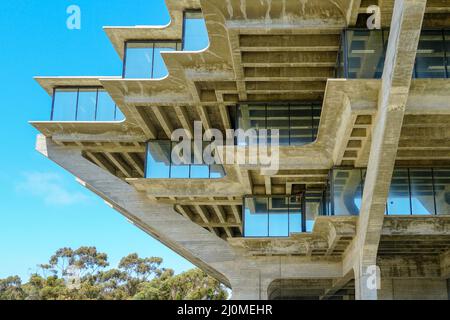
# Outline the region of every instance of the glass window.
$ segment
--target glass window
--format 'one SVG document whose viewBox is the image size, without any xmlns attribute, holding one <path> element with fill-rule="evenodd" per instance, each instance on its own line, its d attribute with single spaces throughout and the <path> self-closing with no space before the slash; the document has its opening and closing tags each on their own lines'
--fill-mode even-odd
<svg viewBox="0 0 450 320">
<path fill-rule="evenodd" d="M 125 119 L 125 116 L 117 106 L 115 106 L 115 111 L 114 120 L 116 121 L 120 121 Z"/>
<path fill-rule="evenodd" d="M 412 214 L 417 215 L 434 215 L 435 213 L 432 170 L 430 169 L 410 169 L 411 196 Z"/>
<path fill-rule="evenodd" d="M 210 165 L 210 178 L 212 179 L 221 178 L 225 176 L 225 174 L 223 166 L 219 164 L 215 164 L 217 165 Z"/>
<path fill-rule="evenodd" d="M 433 169 L 434 183 L 435 194 L 436 208 L 436 213 L 439 215 L 446 215 L 450 214 L 450 168 L 445 169 Z"/>
<path fill-rule="evenodd" d="M 78 89 L 55 89 L 54 95 L 53 108 L 51 120 L 54 121 L 73 121 L 76 117 L 76 110 L 78 95 Z"/>
<path fill-rule="evenodd" d="M 146 178 L 170 178 L 170 170 L 171 148 L 171 141 L 150 141 L 148 144 L 147 156 L 146 173 Z"/>
<path fill-rule="evenodd" d="M 245 237 L 288 237 L 293 233 L 310 232 L 314 224 L 313 220 L 306 222 L 306 227 L 303 226 L 302 202 L 303 196 L 287 196 L 257 197 L 246 198 L 244 211 L 245 217 Z"/>
<path fill-rule="evenodd" d="M 166 77 L 168 75 L 168 71 L 165 63 L 162 57 L 161 52 L 176 51 L 177 47 L 176 43 L 168 43 L 170 42 L 164 43 L 165 42 L 161 43 L 155 43 L 154 52 L 154 62 L 153 67 L 152 78 L 157 79 Z"/>
<path fill-rule="evenodd" d="M 214 179 L 223 178 L 225 175 L 224 167 L 220 164 L 216 164 L 212 165 L 202 164 L 202 158 L 199 158 L 201 162 L 195 162 L 196 154 L 201 157 L 203 150 L 199 153 L 195 151 L 194 144 L 190 151 L 191 157 L 190 159 L 187 150 L 185 155 L 183 150 L 174 150 L 174 147 L 179 143 L 166 140 L 157 140 L 148 142 L 148 148 L 146 170 L 147 173 L 146 178 L 162 178 L 203 179 Z M 209 141 L 203 146 L 209 145 Z"/>
<path fill-rule="evenodd" d="M 446 74 L 447 78 L 450 78 L 450 30 L 445 30 L 447 31 L 444 31 L 445 42 L 446 58 L 446 64 L 447 72 Z"/>
<path fill-rule="evenodd" d="M 443 35 L 441 31 L 422 31 L 418 45 L 416 59 L 414 76 L 418 78 L 445 78 L 445 67 L 444 63 L 445 59 L 444 54 L 444 50 Z"/>
<path fill-rule="evenodd" d="M 99 90 L 98 93 L 98 98 L 97 111 L 96 120 L 99 121 L 109 121 L 116 120 L 116 115 L 115 117 L 116 110 L 116 106 L 114 102 L 110 96 L 107 92 L 103 90 Z"/>
<path fill-rule="evenodd" d="M 244 233 L 246 237 L 268 237 L 268 198 L 245 198 L 245 220 Z"/>
<path fill-rule="evenodd" d="M 289 198 L 285 197 L 274 197 L 269 199 L 269 237 L 289 237 Z"/>
<path fill-rule="evenodd" d="M 80 121 L 95 121 L 96 112 L 97 98 L 97 89 L 84 89 L 79 91 L 78 102 L 77 115 L 75 120 Z"/>
<path fill-rule="evenodd" d="M 266 128 L 271 130 L 278 129 L 280 134 L 279 141 L 279 145 L 289 145 L 290 130 L 289 117 L 289 105 L 278 105 L 276 106 L 267 106 L 267 113 Z"/>
<path fill-rule="evenodd" d="M 151 78 L 152 76 L 153 61 L 154 57 L 153 43 L 145 42 L 147 43 L 129 42 L 126 45 L 126 54 L 125 69 L 124 78 Z"/>
<path fill-rule="evenodd" d="M 266 128 L 266 105 L 240 105 L 238 109 L 238 129 L 241 129 L 247 132 L 251 132 L 247 130 L 253 129 L 257 130 Z M 246 136 L 239 136 L 237 139 L 237 145 L 252 145 L 258 142 Z"/>
<path fill-rule="evenodd" d="M 290 110 L 290 141 L 291 145 L 303 145 L 313 142 L 313 137 L 312 126 L 313 124 L 312 109 L 311 105 L 291 105 Z"/>
<path fill-rule="evenodd" d="M 385 54 L 383 32 L 379 30 L 349 30 L 346 34 L 347 47 L 348 53 L 348 78 L 355 78 L 353 79 L 362 78 L 368 79 L 377 78 L 381 78 L 384 66 Z"/>
<path fill-rule="evenodd" d="M 302 231 L 302 209 L 301 198 L 293 196 L 289 198 L 289 232 L 292 233 L 301 233 Z"/>
<path fill-rule="evenodd" d="M 321 105 L 292 105 L 288 104 L 282 105 L 265 105 L 239 105 L 237 115 L 237 128 L 246 131 L 253 129 L 257 131 L 267 128 L 268 130 L 278 129 L 280 133 L 280 145 L 304 145 L 315 141 L 317 136 L 321 113 Z M 240 137 L 236 140 L 238 145 L 249 145 L 248 137 Z M 270 142 L 270 136 L 269 137 L 268 142 Z"/>
<path fill-rule="evenodd" d="M 362 176 L 362 171 L 359 169 L 335 169 L 333 172 L 333 201 L 334 215 L 358 215 L 360 211 L 362 196 L 363 183 Z"/>
<path fill-rule="evenodd" d="M 201 11 L 185 11 L 184 26 L 183 49 L 185 51 L 197 51 L 202 50 L 208 47 L 209 43 L 208 34 L 205 20 Z"/>
<path fill-rule="evenodd" d="M 208 165 L 192 165 L 191 168 L 191 178 L 207 179 L 210 178 L 210 169 Z M 214 178 L 220 178 L 219 176 L 215 176 Z"/>
<path fill-rule="evenodd" d="M 411 215 L 410 197 L 409 180 L 408 173 L 408 169 L 395 169 L 393 173 L 387 204 L 387 215 Z"/>
</svg>

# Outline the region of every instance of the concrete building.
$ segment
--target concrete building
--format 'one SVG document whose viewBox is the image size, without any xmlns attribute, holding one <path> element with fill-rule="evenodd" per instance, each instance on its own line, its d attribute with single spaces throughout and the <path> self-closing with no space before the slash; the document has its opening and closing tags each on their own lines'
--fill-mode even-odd
<svg viewBox="0 0 450 320">
<path fill-rule="evenodd" d="M 31 122 L 41 133 L 37 139 L 37 150 L 70 172 L 85 186 L 143 230 L 231 288 L 235 299 L 449 299 L 450 285 L 450 0 L 165 0 L 172 20 L 168 26 L 105 27 L 106 32 L 124 63 L 124 75 L 117 77 L 40 77 L 36 80 L 53 98 L 51 121 Z M 280 129 L 279 170 L 272 172 L 260 163 L 177 164 L 172 161 L 172 132 L 181 127 L 194 136 L 194 121 L 201 121 L 204 130 L 215 128 L 224 134 L 227 129 Z M 246 139 L 226 146 L 226 154 L 245 154 L 258 147 Z M 379 20 L 381 29 L 368 29 L 367 20 L 375 26 Z"/>
</svg>

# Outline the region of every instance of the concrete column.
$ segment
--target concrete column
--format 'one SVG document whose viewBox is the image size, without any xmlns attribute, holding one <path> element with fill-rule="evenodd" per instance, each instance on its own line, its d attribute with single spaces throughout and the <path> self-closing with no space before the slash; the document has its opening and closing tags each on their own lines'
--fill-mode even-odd
<svg viewBox="0 0 450 320">
<path fill-rule="evenodd" d="M 392 18 L 390 34 L 378 103 L 378 111 L 376 116 L 372 133 L 372 140 L 358 227 L 358 232 L 355 238 L 353 248 L 348 254 L 353 262 L 355 274 L 357 281 L 357 299 L 377 299 L 377 291 L 367 284 L 367 280 L 371 281 L 376 263 L 378 249 L 384 218 L 385 206 L 395 163 L 404 114 L 409 93 L 413 68 L 427 0 L 396 0 Z"/>
<path fill-rule="evenodd" d="M 232 300 L 267 300 L 267 286 L 261 278 L 261 274 L 260 270 L 250 269 L 244 269 L 239 272 L 231 279 L 230 279 L 232 287 Z"/>
</svg>

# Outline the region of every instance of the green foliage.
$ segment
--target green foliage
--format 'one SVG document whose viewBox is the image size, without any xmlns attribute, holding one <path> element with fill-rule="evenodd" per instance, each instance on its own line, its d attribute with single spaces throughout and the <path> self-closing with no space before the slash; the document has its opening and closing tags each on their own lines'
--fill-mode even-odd
<svg viewBox="0 0 450 320">
<path fill-rule="evenodd" d="M 142 300 L 212 300 L 227 299 L 227 292 L 224 286 L 197 268 L 175 276 L 173 269 L 161 268 L 163 261 L 160 257 L 140 258 L 135 252 L 121 259 L 117 268 L 106 269 L 109 265 L 107 255 L 97 251 L 96 247 L 81 247 L 76 250 L 69 248 L 61 248 L 50 258 L 48 263 L 39 265 L 42 274 L 32 274 L 27 283 L 23 285 L 20 278 L 16 276 L 0 279 L 0 300 L 125 300 L 129 299 Z"/>
</svg>

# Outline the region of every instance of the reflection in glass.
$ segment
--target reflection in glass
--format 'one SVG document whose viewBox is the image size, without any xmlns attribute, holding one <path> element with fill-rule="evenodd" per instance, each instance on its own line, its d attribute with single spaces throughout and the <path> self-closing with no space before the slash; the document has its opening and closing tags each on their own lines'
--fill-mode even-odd
<svg viewBox="0 0 450 320">
<path fill-rule="evenodd" d="M 348 54 L 348 78 L 358 79 L 363 78 L 368 79 L 377 78 L 381 78 L 384 66 L 385 54 L 383 31 L 377 30 L 348 30 L 346 35 Z"/>
<path fill-rule="evenodd" d="M 446 68 L 446 77 L 449 78 L 450 78 L 450 30 L 445 30 L 444 33 L 444 37 L 445 41 L 444 45 L 446 52 L 446 64 L 445 62 Z"/>
<path fill-rule="evenodd" d="M 423 31 L 421 34 L 416 56 L 416 60 L 414 74 L 415 78 L 445 78 L 445 66 L 444 64 L 445 58 L 443 36 L 442 31 Z"/>
<path fill-rule="evenodd" d="M 389 30 L 378 30 L 354 29 L 345 31 L 342 36 L 341 47 L 342 51 L 338 54 L 336 74 L 340 77 L 355 79 L 359 78 L 366 79 L 381 78 L 383 70 L 389 36 Z M 422 30 L 418 45 L 413 75 L 414 78 L 449 78 L 450 40 L 450 30 L 430 30 Z"/>
<path fill-rule="evenodd" d="M 302 207 L 301 198 L 293 196 L 289 197 L 289 232 L 292 233 L 301 233 L 303 228 L 302 227 Z M 309 232 L 311 232 L 308 230 L 304 230 Z"/>
<path fill-rule="evenodd" d="M 333 203 L 334 215 L 359 215 L 362 197 L 363 181 L 362 171 L 359 169 L 335 169 L 333 172 Z"/>
<path fill-rule="evenodd" d="M 450 167 L 445 169 L 433 169 L 434 184 L 436 207 L 436 213 L 439 215 L 446 215 L 450 214 Z"/>
<path fill-rule="evenodd" d="M 266 129 L 279 129 L 280 138 L 279 139 L 280 145 L 289 145 L 290 130 L 289 117 L 289 105 L 285 106 L 282 105 L 278 106 L 267 106 Z"/>
<path fill-rule="evenodd" d="M 410 198 L 410 191 L 409 184 L 408 169 L 396 169 L 393 173 L 389 194 L 387 202 L 387 214 L 392 215 L 411 215 Z"/>
<path fill-rule="evenodd" d="M 433 183 L 432 170 L 430 169 L 410 169 L 409 172 L 411 188 L 411 197 L 412 215 L 435 215 L 434 190 Z"/>
</svg>

